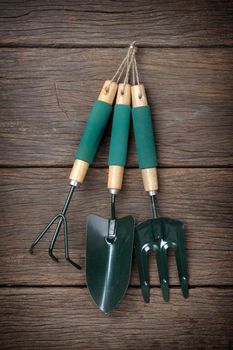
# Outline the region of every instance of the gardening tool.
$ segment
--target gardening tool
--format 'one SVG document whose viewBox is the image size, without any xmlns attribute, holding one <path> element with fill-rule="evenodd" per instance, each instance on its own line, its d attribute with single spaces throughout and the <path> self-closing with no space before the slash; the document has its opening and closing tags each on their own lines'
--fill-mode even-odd
<svg viewBox="0 0 233 350">
<path fill-rule="evenodd" d="M 55 243 L 59 234 L 60 229 L 63 223 L 64 232 L 65 259 L 77 268 L 80 269 L 80 265 L 71 260 L 69 256 L 67 224 L 66 213 L 75 189 L 79 187 L 84 181 L 89 166 L 93 161 L 104 131 L 112 110 L 112 105 L 117 89 L 118 84 L 116 82 L 107 80 L 104 84 L 99 96 L 92 109 L 87 123 L 82 135 L 79 145 L 75 154 L 75 160 L 69 177 L 70 181 L 70 188 L 62 211 L 55 216 L 33 242 L 29 251 L 33 254 L 33 249 L 48 231 L 53 224 L 57 222 L 56 228 L 50 243 L 48 253 L 53 260 L 58 261 L 57 257 L 53 253 Z"/>
<path fill-rule="evenodd" d="M 133 249 L 134 231 L 134 218 L 131 216 L 126 216 L 122 218 L 117 218 L 115 212 L 115 201 L 117 193 L 121 190 L 122 186 L 124 168 L 126 161 L 128 139 L 131 111 L 131 96 L 129 84 L 119 84 L 116 102 L 114 109 L 112 129 L 109 156 L 109 161 L 108 188 L 111 195 L 111 218 L 107 219 L 91 213 L 87 218 L 87 233 L 86 256 L 86 280 L 89 291 L 96 305 L 105 313 L 111 312 L 121 301 L 127 289 L 129 282 Z"/>
<path fill-rule="evenodd" d="M 186 261 L 184 237 L 184 227 L 181 221 L 163 217 L 159 218 L 156 203 L 156 193 L 158 189 L 157 172 L 157 162 L 154 138 L 151 117 L 151 111 L 148 105 L 144 87 L 137 78 L 137 85 L 132 86 L 131 90 L 132 94 L 132 114 L 134 131 L 139 164 L 142 172 L 142 177 L 145 191 L 149 194 L 151 201 L 153 217 L 137 225 L 135 231 L 135 249 L 143 298 L 148 304 L 150 297 L 148 254 L 151 251 L 155 252 L 159 276 L 163 297 L 165 301 L 169 301 L 169 288 L 168 273 L 167 250 L 172 247 L 175 255 L 182 292 L 184 297 L 188 298 L 188 277 Z M 136 62 L 134 60 L 134 67 L 136 70 L 136 76 L 138 77 Z"/>
<path fill-rule="evenodd" d="M 108 120 L 112 111 L 112 104 L 116 94 L 118 83 L 128 63 L 129 58 L 134 48 L 134 42 L 130 46 L 126 55 L 122 61 L 112 79 L 105 82 L 98 98 L 94 104 L 87 123 L 82 135 L 79 145 L 75 154 L 75 159 L 72 170 L 70 174 L 70 189 L 61 212 L 54 216 L 53 218 L 33 242 L 29 251 L 33 254 L 33 249 L 48 231 L 53 224 L 57 222 L 56 228 L 49 245 L 48 254 L 54 261 L 58 261 L 58 259 L 53 253 L 54 246 L 59 234 L 62 225 L 63 223 L 64 234 L 65 259 L 77 268 L 81 269 L 80 265 L 71 260 L 69 256 L 68 241 L 68 235 L 66 213 L 75 189 L 79 187 L 83 182 L 90 164 L 93 162 Z"/>
</svg>

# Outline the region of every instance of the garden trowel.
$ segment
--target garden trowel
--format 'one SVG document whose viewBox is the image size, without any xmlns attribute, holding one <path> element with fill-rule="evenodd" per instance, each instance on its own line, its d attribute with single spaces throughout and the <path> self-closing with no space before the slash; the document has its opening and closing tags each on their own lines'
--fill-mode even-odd
<svg viewBox="0 0 233 350">
<path fill-rule="evenodd" d="M 128 287 L 130 276 L 134 237 L 134 219 L 131 215 L 118 219 L 115 214 L 115 201 L 117 193 L 121 190 L 122 185 L 124 168 L 126 161 L 129 129 L 131 114 L 131 86 L 128 84 L 119 84 L 116 102 L 114 109 L 112 129 L 109 156 L 109 164 L 108 187 L 111 197 L 111 219 L 106 219 L 97 215 L 91 214 L 87 217 L 87 233 L 86 256 L 86 276 L 87 286 L 92 297 L 97 306 L 105 313 L 111 312 L 121 301 Z"/>
</svg>

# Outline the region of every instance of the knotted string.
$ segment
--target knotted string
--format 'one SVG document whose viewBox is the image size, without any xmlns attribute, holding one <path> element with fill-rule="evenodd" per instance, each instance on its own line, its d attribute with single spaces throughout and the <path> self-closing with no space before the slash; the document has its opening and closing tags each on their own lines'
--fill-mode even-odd
<svg viewBox="0 0 233 350">
<path fill-rule="evenodd" d="M 131 43 L 131 44 L 126 55 L 120 64 L 117 70 L 110 81 L 108 86 L 105 87 L 107 93 L 109 90 L 109 88 L 112 82 L 114 82 L 118 83 L 120 80 L 124 71 L 126 70 L 125 76 L 123 84 L 124 84 L 122 91 L 122 94 L 124 94 L 125 86 L 128 82 L 129 81 L 130 69 L 132 65 L 135 56 L 136 50 L 135 41 Z"/>
<path fill-rule="evenodd" d="M 126 83 L 127 85 L 129 81 L 130 71 L 131 68 L 135 58 L 135 56 L 137 49 L 135 45 L 135 42 L 133 42 L 130 47 L 132 51 L 129 54 L 126 67 L 126 72 L 123 84 L 122 94 L 124 94 Z"/>
</svg>

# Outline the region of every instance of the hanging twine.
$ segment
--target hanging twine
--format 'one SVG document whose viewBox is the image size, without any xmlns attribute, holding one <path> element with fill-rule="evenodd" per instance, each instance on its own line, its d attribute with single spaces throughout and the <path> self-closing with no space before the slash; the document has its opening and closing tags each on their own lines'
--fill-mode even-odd
<svg viewBox="0 0 233 350">
<path fill-rule="evenodd" d="M 139 96 L 138 94 L 139 99 L 141 99 L 143 94 L 142 93 L 141 87 L 140 84 L 139 75 L 137 66 L 136 57 L 134 56 L 132 67 L 132 82 L 134 86 L 135 84 L 139 86 L 140 90 Z"/>
<path fill-rule="evenodd" d="M 135 41 L 131 43 L 131 44 L 126 55 L 120 64 L 117 70 L 114 75 L 110 81 L 108 87 L 107 85 L 105 89 L 107 93 L 109 90 L 109 88 L 112 82 L 114 82 L 118 83 L 120 80 L 124 71 L 126 70 L 125 76 L 123 84 L 124 84 L 122 91 L 122 94 L 124 94 L 125 86 L 128 83 L 129 79 L 130 72 L 131 66 L 132 66 L 136 51 L 136 47 L 135 45 L 136 41 Z"/>
<path fill-rule="evenodd" d="M 123 84 L 122 94 L 124 94 L 126 83 L 127 85 L 129 81 L 130 71 L 132 66 L 135 58 L 135 56 L 137 49 L 135 45 L 136 42 L 133 42 L 130 46 L 131 52 L 129 52 L 126 68 L 126 72 Z"/>
</svg>

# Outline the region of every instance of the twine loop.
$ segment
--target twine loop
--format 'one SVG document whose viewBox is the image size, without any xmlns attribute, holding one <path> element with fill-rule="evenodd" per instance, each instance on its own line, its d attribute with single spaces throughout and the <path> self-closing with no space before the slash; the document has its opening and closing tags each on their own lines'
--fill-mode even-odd
<svg viewBox="0 0 233 350">
<path fill-rule="evenodd" d="M 134 60 L 137 49 L 136 45 L 135 47 L 136 41 L 133 41 L 130 45 L 126 55 L 120 64 L 117 70 L 113 76 L 109 83 L 105 88 L 106 93 L 108 93 L 111 83 L 114 82 L 119 83 L 120 80 L 125 70 L 125 76 L 123 82 L 123 87 L 121 91 L 121 94 L 124 95 L 126 83 L 127 85 L 129 81 L 130 71 L 130 70 L 133 65 Z"/>
</svg>

